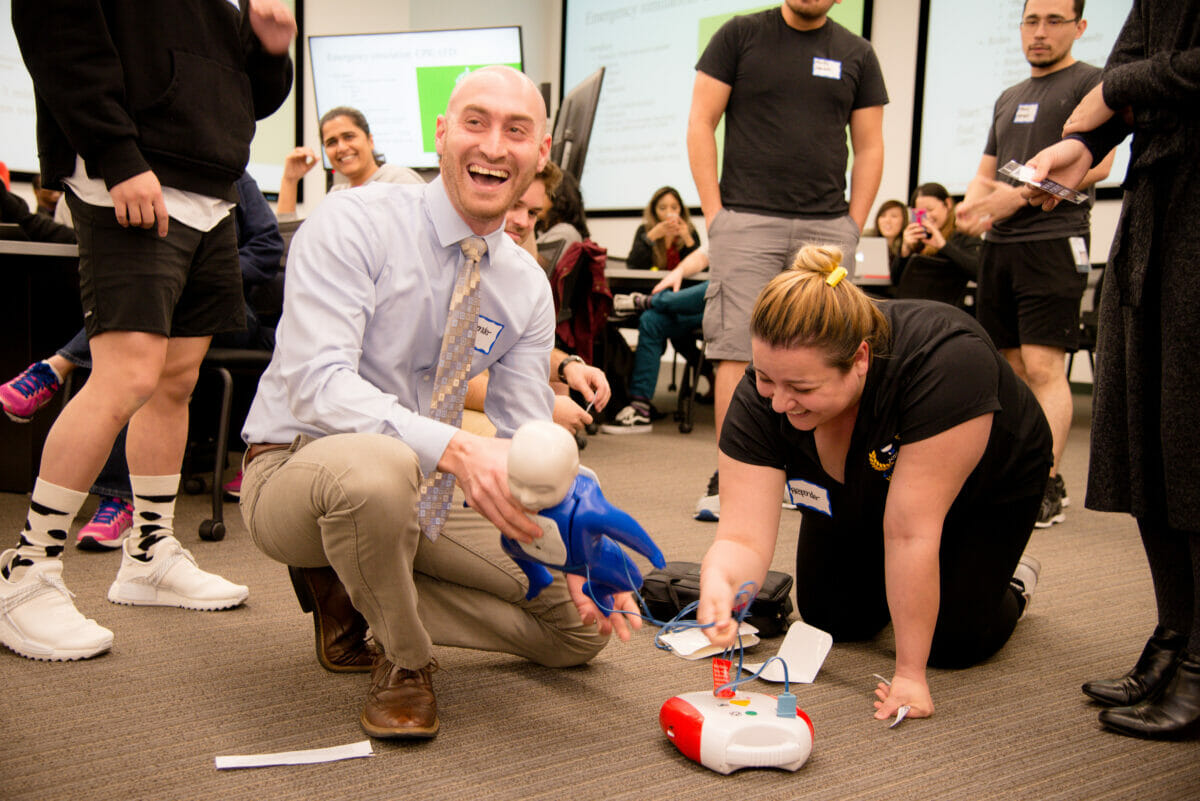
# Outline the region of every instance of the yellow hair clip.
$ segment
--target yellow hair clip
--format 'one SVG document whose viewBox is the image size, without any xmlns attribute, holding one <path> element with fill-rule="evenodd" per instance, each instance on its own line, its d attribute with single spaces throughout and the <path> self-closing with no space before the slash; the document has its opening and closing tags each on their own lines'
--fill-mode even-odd
<svg viewBox="0 0 1200 801">
<path fill-rule="evenodd" d="M 835 287 L 839 284 L 841 280 L 847 276 L 847 271 L 844 267 L 838 266 L 829 274 L 825 280 L 830 287 Z"/>
</svg>

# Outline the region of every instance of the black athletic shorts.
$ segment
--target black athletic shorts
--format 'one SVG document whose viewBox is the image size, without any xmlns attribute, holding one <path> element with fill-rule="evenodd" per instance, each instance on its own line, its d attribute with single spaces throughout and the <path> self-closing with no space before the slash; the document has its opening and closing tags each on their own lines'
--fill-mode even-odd
<svg viewBox="0 0 1200 801">
<path fill-rule="evenodd" d="M 1010 349 L 1025 345 L 1040 345 L 1074 352 L 1078 347 L 1080 302 L 1086 286 L 1087 275 L 1077 270 L 1074 253 L 1068 238 L 1025 242 L 1005 243 L 985 242 L 982 249 L 978 286 L 976 315 L 998 349 Z"/>
<path fill-rule="evenodd" d="M 159 237 L 156 228 L 121 227 L 112 208 L 87 204 L 70 192 L 66 193 L 78 240 L 80 288 L 85 328 L 89 337 L 108 331 L 139 331 L 174 337 L 197 337 L 245 329 L 245 316 L 234 217 L 230 214 L 208 232 L 197 231 L 171 218 L 166 237 Z"/>
</svg>

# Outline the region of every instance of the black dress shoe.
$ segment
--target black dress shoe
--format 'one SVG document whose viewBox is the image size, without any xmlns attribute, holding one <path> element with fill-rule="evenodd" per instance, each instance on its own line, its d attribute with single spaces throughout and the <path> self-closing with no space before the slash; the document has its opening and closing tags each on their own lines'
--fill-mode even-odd
<svg viewBox="0 0 1200 801">
<path fill-rule="evenodd" d="M 1082 686 L 1083 693 L 1101 703 L 1112 706 L 1132 706 L 1149 697 L 1171 679 L 1187 641 L 1187 636 L 1158 626 L 1149 640 L 1134 668 L 1121 678 L 1086 682 Z"/>
<path fill-rule="evenodd" d="M 1173 676 L 1163 689 L 1150 698 L 1132 706 L 1110 708 L 1099 712 L 1099 719 L 1102 724 L 1122 734 L 1149 739 L 1192 739 L 1200 737 L 1200 662 L 1186 655 L 1179 661 Z"/>
<path fill-rule="evenodd" d="M 320 664 L 331 672 L 369 672 L 380 653 L 366 638 L 368 626 L 365 620 L 352 604 L 340 579 L 331 567 L 303 568 L 288 566 L 289 574 L 302 610 L 313 614 L 317 657 Z"/>
</svg>

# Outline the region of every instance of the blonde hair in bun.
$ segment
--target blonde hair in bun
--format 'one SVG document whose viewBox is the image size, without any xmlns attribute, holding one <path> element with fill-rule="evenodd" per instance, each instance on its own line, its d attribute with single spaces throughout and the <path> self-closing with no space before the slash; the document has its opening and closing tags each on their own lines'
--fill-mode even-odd
<svg viewBox="0 0 1200 801">
<path fill-rule="evenodd" d="M 758 296 L 751 320 L 751 334 L 756 339 L 775 348 L 816 347 L 826 352 L 829 365 L 848 371 L 861 342 L 867 341 L 872 356 L 885 355 L 890 344 L 890 329 L 886 319 L 874 302 L 850 281 L 843 280 L 842 253 L 837 247 L 809 245 L 798 250 L 791 266 L 771 280 Z"/>
</svg>

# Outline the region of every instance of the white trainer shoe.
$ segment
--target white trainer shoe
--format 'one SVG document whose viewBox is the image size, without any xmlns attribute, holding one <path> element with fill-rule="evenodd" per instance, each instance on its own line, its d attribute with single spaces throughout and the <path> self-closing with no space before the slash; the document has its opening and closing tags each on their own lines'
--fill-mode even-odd
<svg viewBox="0 0 1200 801">
<path fill-rule="evenodd" d="M 1011 582 L 1023 597 L 1025 604 L 1020 616 L 1024 617 L 1028 612 L 1031 601 L 1038 582 L 1041 570 L 1041 565 L 1039 559 L 1023 553 L 1016 568 Z"/>
<path fill-rule="evenodd" d="M 49 559 L 25 566 L 19 579 L 14 581 L 0 576 L 0 642 L 11 650 L 30 659 L 50 661 L 71 661 L 89 658 L 110 650 L 114 633 L 79 613 L 72 600 L 73 594 L 66 587 L 61 577 L 63 565 L 60 559 Z M 17 554 L 13 548 L 0 555 L 0 566 L 8 565 Z"/>
<path fill-rule="evenodd" d="M 107 597 L 113 603 L 132 605 L 170 606 L 209 611 L 231 608 L 240 605 L 248 596 L 249 591 L 246 586 L 235 584 L 217 575 L 201 570 L 190 552 L 182 547 L 178 540 L 172 536 L 166 536 L 149 548 L 150 561 L 146 562 L 133 558 L 130 553 L 135 537 L 126 538 L 122 548 L 122 559 L 117 577 L 109 589 Z"/>
</svg>

